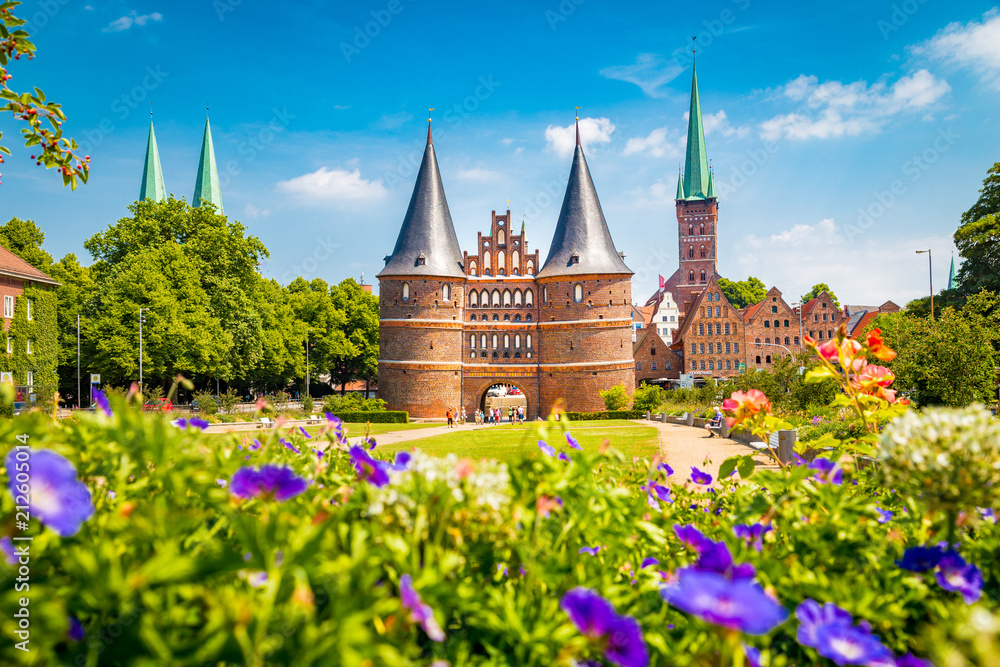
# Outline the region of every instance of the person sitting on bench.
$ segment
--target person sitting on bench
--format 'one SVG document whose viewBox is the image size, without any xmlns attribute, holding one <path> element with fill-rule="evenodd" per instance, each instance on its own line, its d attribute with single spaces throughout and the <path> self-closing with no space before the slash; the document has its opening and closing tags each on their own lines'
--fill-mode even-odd
<svg viewBox="0 0 1000 667">
<path fill-rule="evenodd" d="M 709 437 L 714 437 L 715 433 L 714 429 L 719 429 L 719 433 L 721 438 L 721 429 L 723 417 L 720 407 L 716 406 L 713 418 L 705 424 L 705 428 L 709 433 Z"/>
</svg>

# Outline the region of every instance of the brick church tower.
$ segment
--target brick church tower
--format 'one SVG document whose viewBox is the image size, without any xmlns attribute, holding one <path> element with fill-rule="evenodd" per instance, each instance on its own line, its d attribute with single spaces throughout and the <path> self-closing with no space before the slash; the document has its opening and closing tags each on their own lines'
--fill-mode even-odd
<svg viewBox="0 0 1000 667">
<path fill-rule="evenodd" d="M 717 241 L 718 203 L 715 191 L 714 174 L 709 170 L 696 72 L 694 68 L 693 73 L 684 171 L 679 176 L 676 200 L 676 215 L 678 227 L 679 253 L 679 268 L 674 296 L 683 316 L 717 271 Z"/>
<path fill-rule="evenodd" d="M 623 382 L 629 394 L 634 391 L 635 374 L 632 353 L 631 272 L 615 247 L 582 149 L 578 124 L 575 153 L 561 210 L 548 256 L 536 279 L 541 291 L 539 315 L 539 380 L 542 414 L 547 413 L 557 398 L 565 398 L 575 411 L 603 410 L 604 406 L 598 392 Z"/>
<path fill-rule="evenodd" d="M 412 416 L 443 417 L 447 409 L 461 405 L 462 343 L 466 279 L 462 264 L 463 258 L 446 199 L 433 144 L 429 122 L 425 149 L 410 202 L 392 254 L 385 258 L 386 265 L 378 275 L 380 297 L 380 335 L 379 374 L 380 396 L 394 409 L 407 410 Z"/>
</svg>

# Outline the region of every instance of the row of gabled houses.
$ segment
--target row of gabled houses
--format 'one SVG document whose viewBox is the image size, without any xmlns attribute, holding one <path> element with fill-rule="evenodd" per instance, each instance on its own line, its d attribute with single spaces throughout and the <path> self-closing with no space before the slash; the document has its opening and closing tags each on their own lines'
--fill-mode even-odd
<svg viewBox="0 0 1000 667">
<path fill-rule="evenodd" d="M 861 334 L 879 314 L 900 312 L 900 307 L 890 300 L 879 306 L 837 306 L 826 291 L 804 304 L 786 302 L 778 287 L 772 287 L 761 302 L 742 308 L 732 306 L 718 285 L 718 276 L 713 276 L 692 303 L 676 304 L 671 293 L 661 289 L 643 306 L 633 305 L 633 354 L 636 366 L 636 383 L 679 379 L 682 374 L 697 377 L 721 379 L 731 377 L 751 368 L 769 369 L 779 357 L 798 354 L 805 348 L 805 336 L 821 341 L 833 339 L 843 324 L 849 337 Z"/>
</svg>

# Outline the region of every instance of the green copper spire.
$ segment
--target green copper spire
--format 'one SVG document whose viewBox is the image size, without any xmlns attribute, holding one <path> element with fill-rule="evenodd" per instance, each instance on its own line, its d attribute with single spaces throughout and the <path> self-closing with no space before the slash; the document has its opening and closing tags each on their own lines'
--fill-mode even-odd
<svg viewBox="0 0 1000 667">
<path fill-rule="evenodd" d="M 708 195 L 708 187 L 710 178 L 698 88 L 696 68 L 693 68 L 692 84 L 689 117 L 686 157 L 684 172 L 684 187 L 687 199 L 704 199 L 712 195 Z"/>
<path fill-rule="evenodd" d="M 192 201 L 192 205 L 196 207 L 200 206 L 202 200 L 213 204 L 222 215 L 223 209 L 219 179 L 208 117 L 206 116 L 205 128 L 201 153 Z"/>
<path fill-rule="evenodd" d="M 150 199 L 157 202 L 162 201 L 166 198 L 165 187 L 152 120 L 150 124 L 144 170 L 140 187 L 139 200 Z"/>
<path fill-rule="evenodd" d="M 950 270 L 947 290 L 954 290 L 954 283 L 955 271 L 954 258 L 952 254 Z"/>
<path fill-rule="evenodd" d="M 679 169 L 678 176 L 678 180 L 677 191 L 675 199 L 680 200 L 685 199 L 685 195 L 684 190 L 683 183 L 684 179 L 683 174 Z"/>
<path fill-rule="evenodd" d="M 714 175 L 714 170 L 711 170 L 709 176 L 708 189 L 706 195 L 709 198 L 716 198 L 715 184 Z"/>
</svg>

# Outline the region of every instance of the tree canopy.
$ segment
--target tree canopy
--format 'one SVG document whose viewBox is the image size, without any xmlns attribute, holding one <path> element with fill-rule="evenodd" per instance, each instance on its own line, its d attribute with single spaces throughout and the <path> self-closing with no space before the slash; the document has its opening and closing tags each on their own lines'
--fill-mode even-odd
<svg viewBox="0 0 1000 667">
<path fill-rule="evenodd" d="M 841 306 L 840 303 L 836 296 L 826 283 L 818 283 L 813 286 L 810 291 L 805 294 L 801 297 L 801 303 L 805 304 L 809 301 L 817 297 L 824 292 L 825 292 L 829 295 L 834 307 L 840 310 Z"/>
<path fill-rule="evenodd" d="M 767 289 L 763 282 L 756 277 L 750 276 L 744 281 L 734 281 L 724 278 L 719 278 L 718 283 L 721 290 L 726 296 L 728 301 L 736 308 L 742 308 L 760 302 L 766 297 Z"/>
<path fill-rule="evenodd" d="M 989 170 L 978 199 L 962 216 L 960 225 L 954 235 L 954 242 L 964 260 L 957 272 L 956 278 L 960 295 L 967 296 L 983 290 L 1000 291 L 1000 162 L 996 162 Z"/>
</svg>

